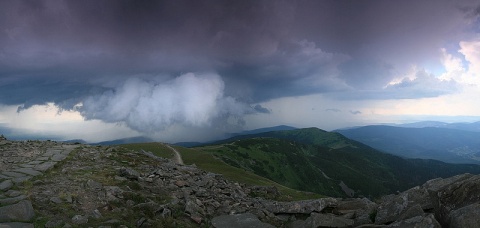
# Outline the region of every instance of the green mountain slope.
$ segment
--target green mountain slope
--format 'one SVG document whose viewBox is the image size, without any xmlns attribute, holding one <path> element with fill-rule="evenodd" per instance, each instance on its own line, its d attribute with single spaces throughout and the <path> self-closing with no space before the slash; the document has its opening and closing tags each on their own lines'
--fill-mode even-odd
<svg viewBox="0 0 480 228">
<path fill-rule="evenodd" d="M 431 160 L 407 159 L 377 151 L 370 147 L 347 138 L 337 133 L 332 133 L 314 128 L 273 132 L 237 137 L 220 142 L 220 144 L 201 147 L 197 149 L 210 153 L 231 165 L 270 179 L 289 187 L 306 191 L 311 191 L 330 196 L 347 196 L 342 190 L 339 184 L 343 182 L 349 188 L 354 190 L 356 195 L 361 195 L 373 197 L 398 191 L 402 191 L 414 186 L 419 185 L 428 180 L 439 177 L 446 177 L 465 172 L 480 173 L 480 166 L 474 165 L 455 165 Z"/>
<path fill-rule="evenodd" d="M 211 153 L 196 149 L 187 148 L 178 146 L 172 146 L 180 153 L 185 164 L 190 165 L 194 164 L 199 168 L 206 171 L 221 174 L 226 178 L 230 180 L 249 185 L 264 186 L 275 186 L 280 193 L 280 198 L 275 198 L 275 200 L 287 201 L 296 200 L 301 200 L 319 198 L 323 196 L 309 192 L 300 191 L 287 187 L 262 176 L 253 173 L 243 169 L 238 168 L 228 164 L 217 158 Z M 151 152 L 157 156 L 168 158 L 173 158 L 173 151 L 161 143 L 135 143 L 133 144 L 125 144 L 120 146 L 137 151 L 142 150 Z"/>
<path fill-rule="evenodd" d="M 212 153 L 229 165 L 249 171 L 272 180 L 283 185 L 296 189 L 315 192 L 331 196 L 339 196 L 343 194 L 336 181 L 330 179 L 321 173 L 323 172 L 310 161 L 311 157 L 307 155 L 311 150 L 308 145 L 295 142 L 283 139 L 269 138 L 253 138 L 251 139 L 243 139 L 227 144 L 203 147 L 198 149 Z M 314 179 L 315 183 L 311 183 Z"/>
<path fill-rule="evenodd" d="M 305 144 L 308 144 L 320 146 L 324 146 L 332 148 L 340 148 L 348 146 L 354 146 L 353 141 L 349 139 L 338 133 L 333 133 L 329 132 L 316 128 L 307 128 L 291 130 L 274 131 L 266 132 L 255 134 L 242 135 L 223 140 L 218 141 L 211 144 L 219 144 L 233 142 L 237 140 L 244 139 L 264 137 L 276 138 L 281 139 L 285 139 Z"/>
</svg>

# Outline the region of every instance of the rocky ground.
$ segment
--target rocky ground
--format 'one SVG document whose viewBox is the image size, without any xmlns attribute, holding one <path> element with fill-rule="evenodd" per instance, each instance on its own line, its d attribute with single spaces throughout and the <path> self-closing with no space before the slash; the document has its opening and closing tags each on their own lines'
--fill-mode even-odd
<svg viewBox="0 0 480 228">
<path fill-rule="evenodd" d="M 279 194 L 274 187 L 247 186 L 229 181 L 220 175 L 203 171 L 193 166 L 178 164 L 171 160 L 159 158 L 145 151 L 132 151 L 119 147 L 110 147 L 66 144 L 48 141 L 10 141 L 0 137 L 0 227 L 474 227 L 480 224 L 480 176 L 465 174 L 445 179 L 435 179 L 399 194 L 386 196 L 373 202 L 365 198 L 354 198 L 348 199 L 328 198 L 291 202 L 279 202 L 272 200 Z"/>
</svg>

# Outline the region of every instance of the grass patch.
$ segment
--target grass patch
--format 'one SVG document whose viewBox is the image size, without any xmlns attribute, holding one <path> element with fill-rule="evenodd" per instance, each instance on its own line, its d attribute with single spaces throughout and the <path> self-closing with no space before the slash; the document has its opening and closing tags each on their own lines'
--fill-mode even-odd
<svg viewBox="0 0 480 228">
<path fill-rule="evenodd" d="M 124 144 L 120 146 L 131 150 L 139 151 L 142 150 L 151 152 L 155 154 L 157 156 L 165 158 L 173 158 L 174 154 L 173 153 L 169 148 L 164 145 L 160 143 L 153 142 L 151 143 L 144 143 Z"/>
</svg>

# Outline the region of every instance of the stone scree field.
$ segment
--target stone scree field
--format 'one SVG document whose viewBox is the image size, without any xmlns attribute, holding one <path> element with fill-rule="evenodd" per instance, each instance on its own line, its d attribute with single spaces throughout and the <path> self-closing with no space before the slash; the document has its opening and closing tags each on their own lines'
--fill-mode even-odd
<svg viewBox="0 0 480 228">
<path fill-rule="evenodd" d="M 280 202 L 271 200 L 279 194 L 274 187 L 248 186 L 226 180 L 222 175 L 206 172 L 193 166 L 180 165 L 171 160 L 157 157 L 148 152 L 128 150 L 124 148 L 67 144 L 49 141 L 10 141 L 2 137 L 0 141 L 0 227 L 188 227 L 458 227 L 474 227 L 480 223 L 480 176 L 465 174 L 449 178 L 431 180 L 424 184 L 395 195 L 385 196 L 374 201 L 364 198 L 352 198 L 348 199 L 330 198 L 289 202 Z"/>
</svg>

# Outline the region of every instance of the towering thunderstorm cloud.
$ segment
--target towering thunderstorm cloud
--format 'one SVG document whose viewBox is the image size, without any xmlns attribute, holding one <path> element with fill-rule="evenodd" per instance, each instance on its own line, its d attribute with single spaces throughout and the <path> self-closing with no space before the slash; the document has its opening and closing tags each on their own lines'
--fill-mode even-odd
<svg viewBox="0 0 480 228">
<path fill-rule="evenodd" d="M 84 100 L 83 105 L 80 109 L 81 114 L 87 119 L 98 119 L 108 123 L 123 122 L 129 127 L 140 132 L 154 132 L 163 130 L 168 127 L 177 124 L 187 126 L 202 127 L 211 125 L 230 116 L 239 117 L 248 111 L 249 106 L 238 102 L 232 97 L 224 96 L 224 83 L 220 76 L 213 74 L 207 74 L 199 75 L 192 73 L 187 73 L 169 81 L 158 83 L 137 78 L 131 78 L 127 80 L 121 85 L 114 89 L 107 91 L 100 95 L 95 96 L 91 96 Z"/>
</svg>

